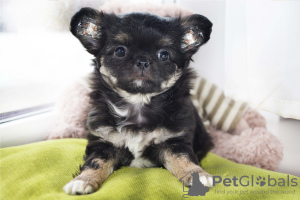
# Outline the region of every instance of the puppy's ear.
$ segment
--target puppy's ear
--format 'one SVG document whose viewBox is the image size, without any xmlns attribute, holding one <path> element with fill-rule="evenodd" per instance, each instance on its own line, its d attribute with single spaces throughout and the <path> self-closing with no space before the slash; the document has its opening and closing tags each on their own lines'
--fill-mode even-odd
<svg viewBox="0 0 300 200">
<path fill-rule="evenodd" d="M 212 23 L 205 17 L 201 15 L 195 14 L 182 18 L 181 21 L 181 25 L 184 31 L 184 36 L 183 34 L 181 46 L 183 52 L 189 54 L 187 55 L 192 56 L 198 50 L 200 46 L 204 44 L 210 39 L 210 35 L 212 30 Z"/>
<path fill-rule="evenodd" d="M 78 38 L 83 45 L 87 50 L 90 53 L 96 56 L 98 52 L 99 52 L 103 45 L 105 35 L 103 30 L 104 28 L 104 24 L 102 20 L 104 15 L 103 13 L 98 11 L 91 8 L 83 8 L 73 16 L 71 20 L 70 26 L 70 30 L 74 36 Z"/>
</svg>

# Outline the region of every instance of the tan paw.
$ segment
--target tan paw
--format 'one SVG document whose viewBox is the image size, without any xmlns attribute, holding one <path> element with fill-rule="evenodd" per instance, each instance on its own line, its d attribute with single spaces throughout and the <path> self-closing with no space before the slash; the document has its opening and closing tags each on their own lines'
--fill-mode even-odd
<svg viewBox="0 0 300 200">
<path fill-rule="evenodd" d="M 72 181 L 66 184 L 63 189 L 67 194 L 76 195 L 89 194 L 95 192 L 98 188 L 94 186 L 96 185 L 90 184 L 89 183 L 89 182 L 81 180 L 72 180 Z"/>
</svg>

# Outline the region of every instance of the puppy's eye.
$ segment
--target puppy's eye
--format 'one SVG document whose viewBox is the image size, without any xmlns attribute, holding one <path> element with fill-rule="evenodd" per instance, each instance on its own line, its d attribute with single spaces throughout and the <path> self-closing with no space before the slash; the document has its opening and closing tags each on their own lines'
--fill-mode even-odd
<svg viewBox="0 0 300 200">
<path fill-rule="evenodd" d="M 168 51 L 164 50 L 163 50 L 158 53 L 158 57 L 161 61 L 165 61 L 169 59 L 169 55 Z"/>
<path fill-rule="evenodd" d="M 126 54 L 126 49 L 123 47 L 117 47 L 115 50 L 115 55 L 118 57 L 124 57 Z"/>
</svg>

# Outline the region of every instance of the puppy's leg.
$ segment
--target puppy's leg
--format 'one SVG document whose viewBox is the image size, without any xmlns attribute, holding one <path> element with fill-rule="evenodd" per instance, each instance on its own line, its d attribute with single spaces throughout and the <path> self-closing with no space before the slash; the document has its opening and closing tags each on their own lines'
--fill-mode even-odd
<svg viewBox="0 0 300 200">
<path fill-rule="evenodd" d="M 104 141 L 99 140 L 97 141 L 93 141 L 89 143 L 86 149 L 86 156 L 84 165 L 80 168 L 81 173 L 70 182 L 63 187 L 64 191 L 68 194 L 76 195 L 85 194 L 89 194 L 95 192 L 100 187 L 110 174 L 120 166 L 124 165 L 128 165 L 132 159 L 132 155 L 128 150 L 115 147 L 112 143 Z"/>
<path fill-rule="evenodd" d="M 203 169 L 201 167 L 199 164 L 197 164 L 190 159 L 191 155 L 181 154 L 175 154 L 171 152 L 167 151 L 166 151 L 163 156 L 164 164 L 165 168 L 167 169 L 175 176 L 180 180 L 184 181 L 185 186 L 191 186 L 193 178 L 192 175 L 195 171 L 199 174 L 199 178 L 201 182 L 204 186 L 212 187 L 213 185 L 213 179 L 211 175 L 209 174 Z"/>
<path fill-rule="evenodd" d="M 113 171 L 113 160 L 104 161 L 104 160 L 96 158 L 92 160 L 91 165 L 85 164 L 80 174 L 76 177 L 63 188 L 66 193 L 69 194 L 78 194 L 76 195 L 85 194 L 89 194 L 95 192 L 106 179 Z"/>
<path fill-rule="evenodd" d="M 143 155 L 146 158 L 150 160 L 158 166 L 162 165 L 180 180 L 183 180 L 186 186 L 192 186 L 192 176 L 193 172 L 197 172 L 199 174 L 199 178 L 202 184 L 209 187 L 213 186 L 213 180 L 211 175 L 207 173 L 204 169 L 202 169 L 198 160 L 192 149 L 188 143 L 184 141 L 184 138 L 174 138 L 166 141 L 160 144 L 153 144 L 149 146 L 144 150 Z"/>
</svg>

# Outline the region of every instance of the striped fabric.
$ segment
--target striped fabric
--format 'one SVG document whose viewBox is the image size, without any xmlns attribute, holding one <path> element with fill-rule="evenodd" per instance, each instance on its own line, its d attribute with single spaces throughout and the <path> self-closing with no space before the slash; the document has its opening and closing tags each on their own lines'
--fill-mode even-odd
<svg viewBox="0 0 300 200">
<path fill-rule="evenodd" d="M 215 85 L 209 82 L 205 78 L 198 77 L 194 83 L 194 87 L 191 91 L 192 97 L 192 101 L 199 113 L 203 121 L 205 126 L 213 125 L 220 129 L 224 131 L 232 131 L 235 126 L 248 106 L 247 103 L 236 101 L 232 99 L 225 96 L 222 90 Z"/>
</svg>

